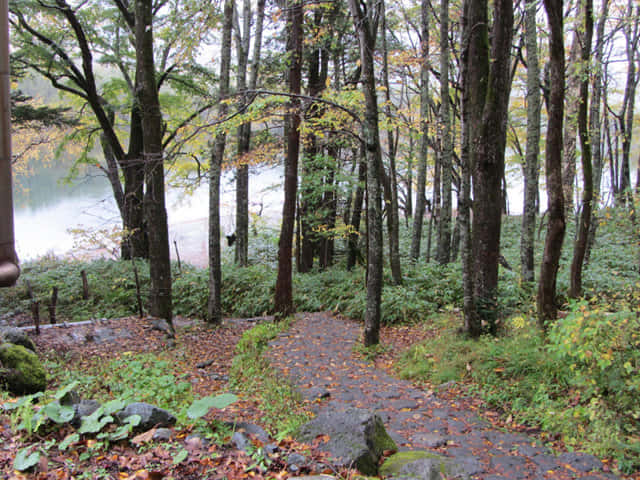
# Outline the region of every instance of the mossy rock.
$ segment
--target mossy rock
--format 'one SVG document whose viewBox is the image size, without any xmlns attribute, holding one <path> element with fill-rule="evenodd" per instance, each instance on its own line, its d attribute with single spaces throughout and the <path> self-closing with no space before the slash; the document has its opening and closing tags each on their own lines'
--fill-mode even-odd
<svg viewBox="0 0 640 480">
<path fill-rule="evenodd" d="M 33 352 L 22 346 L 9 343 L 5 343 L 0 346 L 0 387 L 5 388 L 14 395 L 21 395 L 30 394 L 45 390 L 46 386 L 46 373 L 37 355 Z"/>
<path fill-rule="evenodd" d="M 399 452 L 389 457 L 380 468 L 380 475 L 384 477 L 391 477 L 397 479 L 410 479 L 433 480 L 454 479 L 469 479 L 464 467 L 457 464 L 455 460 L 438 455 L 428 451 L 406 451 Z"/>
</svg>

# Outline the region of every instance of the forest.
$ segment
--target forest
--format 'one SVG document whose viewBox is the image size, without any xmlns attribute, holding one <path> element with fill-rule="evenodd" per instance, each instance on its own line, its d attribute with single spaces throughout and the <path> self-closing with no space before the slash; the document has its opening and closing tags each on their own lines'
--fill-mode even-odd
<svg viewBox="0 0 640 480">
<path fill-rule="evenodd" d="M 0 263 L 0 321 L 0 470 L 9 478 L 287 478 L 305 474 L 393 476 L 403 450 L 426 453 L 433 476 L 411 472 L 407 478 L 640 478 L 640 155 L 636 101 L 640 72 L 640 5 L 632 0 L 460 0 L 201 1 L 195 0 L 12 0 L 3 6 L 8 27 L 12 151 L 7 155 L 17 185 L 38 165 L 71 160 L 67 182 L 98 175 L 106 178 L 117 209 L 119 226 L 109 232 L 84 232 L 93 248 L 111 245 L 112 257 L 47 256 L 19 263 L 13 244 L 13 213 L 3 188 Z M 391 441 L 376 450 L 372 467 L 333 452 L 330 433 L 304 438 L 311 423 L 348 406 L 374 408 Z M 167 193 L 169 187 L 189 194 L 202 185 L 208 188 L 207 269 L 182 263 L 169 235 Z M 283 171 L 281 216 L 270 220 L 248 188 L 268 165 Z M 223 179 L 232 177 L 234 232 L 225 232 L 221 223 Z M 126 413 L 136 402 L 173 412 L 172 421 L 146 421 L 141 413 Z M 393 423 L 406 413 L 408 425 Z M 384 371 L 387 384 L 375 384 Z"/>
</svg>

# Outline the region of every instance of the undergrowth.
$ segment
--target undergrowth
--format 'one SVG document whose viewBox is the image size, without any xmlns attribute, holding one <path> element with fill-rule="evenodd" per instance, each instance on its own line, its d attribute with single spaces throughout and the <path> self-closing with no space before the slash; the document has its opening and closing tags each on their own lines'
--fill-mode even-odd
<svg viewBox="0 0 640 480">
<path fill-rule="evenodd" d="M 269 341 L 276 337 L 279 332 L 286 330 L 289 326 L 289 322 L 285 320 L 277 323 L 262 323 L 245 332 L 237 345 L 230 376 L 232 385 L 258 401 L 260 408 L 264 413 L 263 421 L 266 427 L 270 429 L 276 438 L 282 438 L 296 432 L 301 425 L 308 421 L 309 416 L 304 409 L 299 393 L 295 391 L 291 385 L 283 381 L 282 376 L 272 369 L 265 354 Z"/>
<path fill-rule="evenodd" d="M 406 378 L 426 381 L 436 385 L 452 380 L 466 382 L 492 406 L 511 414 L 516 421 L 539 426 L 547 433 L 560 433 L 567 446 L 584 449 L 601 457 L 614 457 L 621 471 L 629 473 L 640 466 L 640 352 L 640 321 L 635 313 L 625 311 L 614 313 L 591 307 L 583 302 L 573 306 L 569 315 L 550 330 L 547 339 L 543 337 L 534 320 L 521 315 L 511 318 L 504 326 L 504 333 L 498 338 L 486 336 L 474 341 L 459 334 L 451 320 L 443 316 L 433 319 L 438 325 L 439 336 L 415 345 L 404 353 L 399 364 L 400 375 Z"/>
</svg>

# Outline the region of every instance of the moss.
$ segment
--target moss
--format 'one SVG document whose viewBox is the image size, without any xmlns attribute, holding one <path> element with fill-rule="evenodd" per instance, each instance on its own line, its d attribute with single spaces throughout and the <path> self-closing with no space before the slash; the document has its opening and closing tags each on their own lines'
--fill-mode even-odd
<svg viewBox="0 0 640 480">
<path fill-rule="evenodd" d="M 380 456 L 385 452 L 397 452 L 398 448 L 396 443 L 389 435 L 384 427 L 384 425 L 379 417 L 376 417 L 374 435 L 374 446 L 376 450 L 376 454 Z"/>
<path fill-rule="evenodd" d="M 22 346 L 8 343 L 0 345 L 0 362 L 3 367 L 0 382 L 6 385 L 7 389 L 14 394 L 21 395 L 34 393 L 45 390 L 46 386 L 46 373 L 41 363 L 36 354 Z"/>
<path fill-rule="evenodd" d="M 419 460 L 427 459 L 431 460 L 442 461 L 443 465 L 441 467 L 441 471 L 444 467 L 444 461 L 443 457 L 428 451 L 405 451 L 403 452 L 399 452 L 389 457 L 380 468 L 380 475 L 385 477 L 398 475 L 404 466 Z"/>
</svg>

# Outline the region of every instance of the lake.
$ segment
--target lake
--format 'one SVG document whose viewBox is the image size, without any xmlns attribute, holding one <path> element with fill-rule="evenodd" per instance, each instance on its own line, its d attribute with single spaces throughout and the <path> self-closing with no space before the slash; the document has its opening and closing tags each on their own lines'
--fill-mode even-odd
<svg viewBox="0 0 640 480">
<path fill-rule="evenodd" d="M 103 176 L 85 176 L 70 184 L 62 181 L 66 172 L 64 168 L 39 168 L 34 174 L 27 176 L 16 175 L 14 196 L 16 249 L 21 260 L 31 260 L 47 254 L 79 256 L 78 239 L 70 230 L 77 229 L 95 232 L 101 229 L 110 230 L 121 225 L 118 211 L 107 179 Z M 206 181 L 190 194 L 185 194 L 183 189 L 169 187 L 167 195 L 168 219 L 172 258 L 175 254 L 174 240 L 177 244 L 181 259 L 202 267 L 207 266 L 208 224 L 208 185 Z M 283 192 L 281 187 L 283 171 L 282 167 L 256 167 L 250 171 L 250 212 L 257 213 L 262 209 L 262 217 L 271 223 L 278 222 L 281 215 Z M 234 172 L 226 172 L 222 177 L 221 228 L 226 235 L 235 231 L 235 187 Z M 107 250 L 89 252 L 93 255 L 110 255 Z"/>
</svg>

